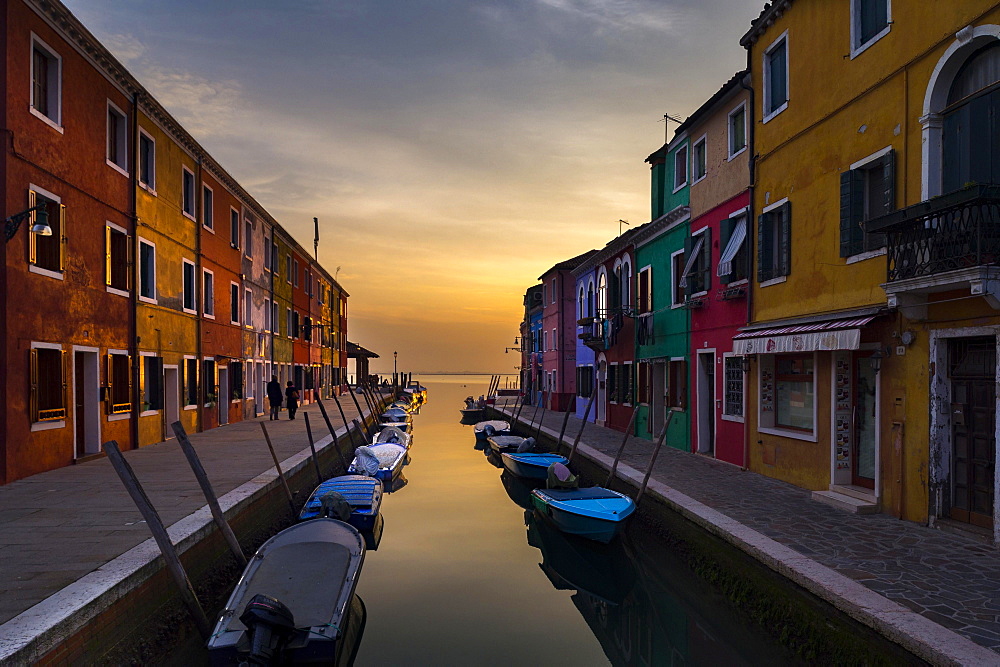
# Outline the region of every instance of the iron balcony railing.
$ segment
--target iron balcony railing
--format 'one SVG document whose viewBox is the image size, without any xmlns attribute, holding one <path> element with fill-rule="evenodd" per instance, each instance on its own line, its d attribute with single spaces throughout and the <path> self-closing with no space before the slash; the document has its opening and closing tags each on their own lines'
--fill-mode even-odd
<svg viewBox="0 0 1000 667">
<path fill-rule="evenodd" d="M 936 275 L 950 271 L 1000 263 L 1000 185 L 974 185 L 870 220 L 863 225 L 867 233 L 885 233 L 888 259 L 887 283 Z"/>
</svg>

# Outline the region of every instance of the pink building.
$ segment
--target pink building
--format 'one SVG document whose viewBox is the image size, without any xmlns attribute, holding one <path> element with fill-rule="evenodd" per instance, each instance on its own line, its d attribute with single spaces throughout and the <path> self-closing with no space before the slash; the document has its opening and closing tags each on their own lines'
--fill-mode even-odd
<svg viewBox="0 0 1000 667">
<path fill-rule="evenodd" d="M 575 281 L 572 271 L 597 251 L 591 250 L 574 258 L 558 263 L 541 275 L 543 311 L 540 344 L 542 359 L 542 372 L 539 385 L 545 396 L 547 409 L 558 411 L 575 410 L 576 380 L 576 341 L 577 329 Z"/>
</svg>

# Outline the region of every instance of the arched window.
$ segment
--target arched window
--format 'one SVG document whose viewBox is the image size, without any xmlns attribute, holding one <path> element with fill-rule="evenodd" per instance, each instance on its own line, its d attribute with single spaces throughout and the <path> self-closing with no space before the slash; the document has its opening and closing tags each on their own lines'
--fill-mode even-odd
<svg viewBox="0 0 1000 667">
<path fill-rule="evenodd" d="M 587 306 L 588 317 L 593 317 L 596 315 L 595 310 L 595 296 L 594 283 L 592 279 L 588 283 Z"/>
<path fill-rule="evenodd" d="M 946 107 L 943 111 L 942 174 L 942 192 L 952 192 L 972 183 L 983 184 L 1000 184 L 1000 153 L 995 149 L 1000 143 L 1000 83 L 1000 41 L 991 39 L 991 42 L 972 53 L 958 71 L 949 89 Z"/>
<path fill-rule="evenodd" d="M 580 287 L 578 301 L 578 319 L 582 319 L 586 317 L 586 310 L 585 293 L 582 284 Z"/>
<path fill-rule="evenodd" d="M 603 318 L 607 316 L 607 310 L 608 306 L 607 297 L 607 277 L 606 273 L 601 273 L 598 278 L 597 297 L 597 316 Z"/>
<path fill-rule="evenodd" d="M 633 305 L 631 301 L 631 270 L 629 261 L 625 261 L 622 266 L 621 277 L 621 299 L 622 305 L 628 307 Z"/>
</svg>

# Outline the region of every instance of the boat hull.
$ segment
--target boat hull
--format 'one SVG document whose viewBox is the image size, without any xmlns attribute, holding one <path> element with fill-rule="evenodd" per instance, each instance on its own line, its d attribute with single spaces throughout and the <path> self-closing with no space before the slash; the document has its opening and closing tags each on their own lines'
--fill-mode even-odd
<svg viewBox="0 0 1000 667">
<path fill-rule="evenodd" d="M 533 453 L 525 453 L 519 454 L 505 452 L 501 454 L 502 463 L 507 470 L 516 476 L 529 479 L 540 480 L 546 480 L 548 468 L 552 463 L 562 463 L 568 466 L 568 458 L 555 454 Z"/>
<path fill-rule="evenodd" d="M 608 543 L 620 532 L 626 519 L 634 512 L 635 504 L 623 494 L 599 487 L 593 487 L 589 489 L 570 489 L 566 490 L 546 489 L 537 489 L 532 492 L 532 504 L 541 515 L 552 522 L 561 531 L 603 543 Z"/>
<path fill-rule="evenodd" d="M 326 480 L 315 489 L 299 514 L 299 521 L 309 520 L 318 517 L 321 510 L 321 497 L 330 490 L 340 493 L 351 506 L 352 511 L 348 522 L 361 532 L 372 531 L 379 515 L 383 491 L 382 481 L 360 475 L 346 475 Z"/>
</svg>

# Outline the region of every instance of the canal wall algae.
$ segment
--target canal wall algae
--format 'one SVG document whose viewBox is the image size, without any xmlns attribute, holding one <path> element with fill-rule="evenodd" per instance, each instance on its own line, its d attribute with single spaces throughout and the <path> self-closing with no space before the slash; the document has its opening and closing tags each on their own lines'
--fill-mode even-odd
<svg viewBox="0 0 1000 667">
<path fill-rule="evenodd" d="M 706 467 L 703 481 L 710 491 L 699 496 L 705 503 L 664 484 L 662 478 L 677 479 L 679 462 L 664 451 L 654 471 L 643 507 L 644 521 L 652 517 L 670 539 L 677 540 L 678 552 L 691 559 L 691 567 L 717 583 L 718 589 L 736 604 L 745 605 L 765 631 L 772 632 L 804 660 L 826 655 L 836 662 L 900 661 L 898 648 L 879 643 L 881 637 L 913 654 L 904 658 L 938 664 L 996 664 L 998 655 L 808 556 L 808 544 L 796 545 L 802 552 L 779 542 L 712 507 L 727 508 L 742 501 L 733 480 L 749 474 L 716 462 L 686 464 Z M 612 463 L 612 455 L 620 443 L 622 434 L 588 424 L 573 466 L 590 479 L 603 482 Z M 633 438 L 627 446 L 615 485 L 635 488 L 640 484 L 652 449 L 651 443 Z M 555 449 L 561 421 L 558 414 L 541 426 L 542 439 L 549 448 Z M 868 658 L 850 648 L 859 627 L 874 641 L 860 641 L 876 647 Z M 573 418 L 560 448 L 566 452 L 581 423 Z M 777 529 L 782 521 L 793 521 L 776 506 L 771 516 Z M 844 630 L 826 630 L 828 622 Z M 508 415 L 511 408 L 500 406 L 499 411 Z"/>
</svg>

